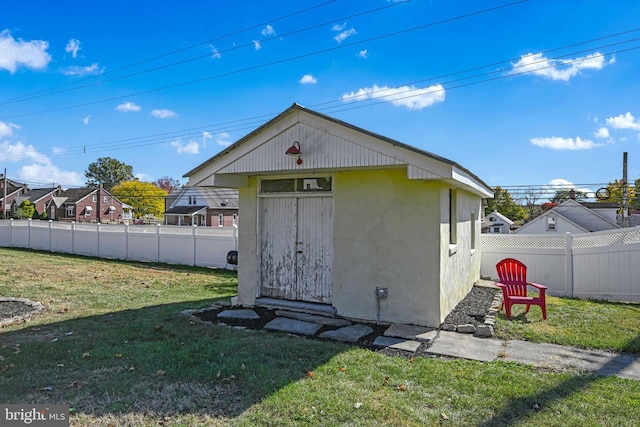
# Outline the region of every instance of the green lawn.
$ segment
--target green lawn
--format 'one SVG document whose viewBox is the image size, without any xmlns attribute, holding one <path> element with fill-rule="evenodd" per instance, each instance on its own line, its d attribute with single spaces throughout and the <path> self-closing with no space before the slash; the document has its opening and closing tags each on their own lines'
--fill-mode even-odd
<svg viewBox="0 0 640 427">
<path fill-rule="evenodd" d="M 524 314 L 525 306 L 521 305 L 513 306 L 511 319 L 506 319 L 503 310 L 498 317 L 496 324 L 496 337 L 506 339 L 522 339 L 534 342 L 544 342 L 640 355 L 640 304 L 627 304 L 553 297 L 547 296 L 547 319 L 543 321 L 540 308 L 532 305 L 528 314 Z"/>
<path fill-rule="evenodd" d="M 198 309 L 236 294 L 236 273 L 210 269 L 112 261 L 12 249 L 0 249 L 3 265 L 0 269 L 0 296 L 22 297 L 42 302 L 48 309 L 25 323 L 0 329 L 0 403 L 63 403 L 73 407 L 72 426 L 150 426 L 227 426 L 284 425 L 369 426 L 373 425 L 414 426 L 448 425 L 455 426 L 586 426 L 597 425 L 636 426 L 640 420 L 640 382 L 571 372 L 555 372 L 502 361 L 488 363 L 425 357 L 409 360 L 342 344 L 258 331 L 245 331 L 194 322 L 178 313 L 186 309 Z M 568 328 L 573 322 L 561 320 L 565 302 L 581 318 L 590 316 L 596 303 L 553 299 L 549 305 L 549 320 L 538 321 L 536 309 L 513 320 L 499 319 L 496 327 L 502 335 L 528 337 L 536 329 Z M 602 348 L 628 348 L 618 342 L 638 343 L 638 326 L 626 332 L 626 338 L 603 339 Z M 614 311 L 625 311 L 640 326 L 637 305 L 604 304 Z M 544 332 L 563 344 L 562 333 Z M 575 323 L 578 330 L 592 323 Z M 592 342 L 566 343 L 590 346 Z M 610 314 L 597 309 L 598 316 Z M 565 336 L 580 335 L 574 331 Z"/>
</svg>

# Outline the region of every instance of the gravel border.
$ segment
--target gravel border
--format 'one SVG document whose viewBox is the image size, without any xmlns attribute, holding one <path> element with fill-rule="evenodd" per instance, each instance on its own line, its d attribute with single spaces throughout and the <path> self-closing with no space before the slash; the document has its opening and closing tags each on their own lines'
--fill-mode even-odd
<svg viewBox="0 0 640 427">
<path fill-rule="evenodd" d="M 6 297 L 0 297 L 0 328 L 5 327 L 20 322 L 24 322 L 31 316 L 44 310 L 45 308 L 41 303 L 22 298 Z"/>
<path fill-rule="evenodd" d="M 494 332 L 495 319 L 500 309 L 502 302 L 502 294 L 498 288 L 494 286 L 492 282 L 475 284 L 469 293 L 459 302 L 451 313 L 446 317 L 444 322 L 440 326 L 440 330 L 471 334 L 477 337 L 485 338 L 492 337 Z"/>
</svg>

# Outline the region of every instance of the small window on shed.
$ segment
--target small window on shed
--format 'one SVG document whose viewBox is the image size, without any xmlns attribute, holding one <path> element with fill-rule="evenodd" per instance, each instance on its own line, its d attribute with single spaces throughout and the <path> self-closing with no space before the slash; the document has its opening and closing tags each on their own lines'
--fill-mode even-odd
<svg viewBox="0 0 640 427">
<path fill-rule="evenodd" d="M 292 193 L 315 192 L 332 192 L 332 177 L 310 177 L 308 178 L 284 179 L 261 180 L 261 193 L 265 194 L 274 193 Z"/>
<path fill-rule="evenodd" d="M 556 217 L 554 216 L 548 216 L 547 219 L 547 231 L 556 231 Z"/>
<path fill-rule="evenodd" d="M 218 225 L 219 227 L 223 227 L 224 225 L 224 215 L 222 214 L 218 214 Z"/>
<path fill-rule="evenodd" d="M 275 179 L 273 180 L 263 180 L 261 183 L 261 193 L 270 193 L 295 192 L 295 179 Z"/>
</svg>

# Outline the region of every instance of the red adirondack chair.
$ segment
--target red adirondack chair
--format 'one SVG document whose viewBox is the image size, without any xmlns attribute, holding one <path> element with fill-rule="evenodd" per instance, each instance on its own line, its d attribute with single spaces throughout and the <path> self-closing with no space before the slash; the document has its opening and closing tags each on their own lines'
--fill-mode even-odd
<svg viewBox="0 0 640 427">
<path fill-rule="evenodd" d="M 513 258 L 506 258 L 499 262 L 496 266 L 499 281 L 495 284 L 501 288 L 503 296 L 503 305 L 507 318 L 511 317 L 511 309 L 513 304 L 525 304 L 527 313 L 531 305 L 537 305 L 541 307 L 543 319 L 546 319 L 546 309 L 545 294 L 547 287 L 539 284 L 526 282 L 526 276 L 527 268 L 525 264 Z M 538 296 L 527 296 L 527 290 L 528 285 L 538 290 Z"/>
</svg>

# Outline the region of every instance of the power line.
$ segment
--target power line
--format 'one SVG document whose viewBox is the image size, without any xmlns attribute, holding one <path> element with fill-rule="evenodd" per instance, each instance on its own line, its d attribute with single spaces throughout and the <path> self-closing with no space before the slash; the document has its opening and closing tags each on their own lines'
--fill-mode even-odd
<svg viewBox="0 0 640 427">
<path fill-rule="evenodd" d="M 0 101 L 0 105 L 4 105 L 53 95 L 100 85 L 127 78 L 136 76 L 211 57 L 210 53 L 205 54 L 166 64 L 128 74 L 107 79 L 102 79 L 99 81 L 63 90 L 47 93 L 52 89 L 47 89 L 22 96 L 3 101 Z M 334 19 L 300 29 L 270 37 L 260 40 L 261 43 L 277 40 L 281 38 L 299 34 L 328 25 L 334 22 L 346 20 L 381 11 L 407 2 L 412 0 L 404 0 L 354 14 Z M 241 33 L 248 30 L 238 30 L 223 36 L 185 48 L 165 54 L 127 66 L 121 67 L 108 73 L 112 73 L 125 69 L 178 53 L 219 40 L 223 39 L 236 34 Z M 220 54 L 255 46 L 252 42 L 217 51 Z M 275 22 L 298 14 L 301 12 L 297 12 L 268 22 Z M 79 82 L 75 82 L 55 87 L 58 88 L 68 86 Z M 251 29 L 267 24 L 263 23 L 248 28 Z M 93 76 L 79 81 L 93 80 Z M 309 8 L 302 11 L 307 11 L 313 8 Z M 134 96 L 135 95 L 127 95 L 123 97 Z M 328 2 L 321 5 L 325 5 L 331 2 Z M 17 116 L 12 116 L 8 118 L 13 118 Z M 163 90 L 167 87 L 158 89 Z M 103 73 L 101 77 L 107 74 Z M 219 76 L 213 76 L 214 79 Z"/>
<path fill-rule="evenodd" d="M 145 59 L 104 72 L 101 76 L 117 73 L 117 72 L 151 62 L 180 53 L 202 46 L 236 35 L 258 28 L 271 23 L 277 22 L 320 8 L 338 0 L 331 0 L 282 16 L 272 19 L 241 29 L 186 47 L 168 52 L 149 58 Z M 54 90 L 91 80 L 93 80 L 93 76 L 79 79 L 73 82 L 48 88 L 20 96 L 4 100 L 0 100 L 0 105 L 3 105 L 30 99 L 42 97 L 77 89 L 102 84 L 105 82 L 103 81 L 62 91 L 55 92 L 44 95 L 42 94 Z M 181 61 L 173 64 L 180 64 Z M 404 0 L 406 2 L 412 0 Z"/>
<path fill-rule="evenodd" d="M 515 2 L 464 14 L 397 31 L 384 34 L 363 40 L 306 53 L 261 64 L 251 66 L 214 75 L 204 77 L 183 82 L 132 93 L 125 95 L 113 97 L 67 106 L 33 112 L 1 117 L 0 118 L 10 119 L 66 110 L 113 101 L 120 100 L 159 91 L 176 88 L 251 71 L 253 71 L 272 66 L 307 58 L 329 52 L 400 35 L 434 26 L 443 24 L 471 17 L 509 7 L 526 2 L 528 0 L 520 0 Z"/>
<path fill-rule="evenodd" d="M 355 101 L 357 105 L 343 106 L 345 100 L 359 97 L 356 95 L 311 105 L 310 107 L 314 108 L 319 106 L 318 111 L 331 110 L 332 113 L 349 110 L 363 108 L 387 102 L 389 97 L 395 100 L 407 99 L 416 96 L 414 92 L 422 92 L 421 94 L 428 94 L 462 88 L 468 86 L 536 72 L 554 67 L 554 65 L 548 65 L 532 69 L 529 67 L 539 64 L 546 64 L 549 59 L 553 60 L 575 55 L 602 48 L 609 47 L 640 40 L 640 38 L 635 38 L 590 49 L 574 52 L 557 57 L 544 59 L 526 64 L 512 67 L 511 71 L 521 69 L 525 71 L 511 72 L 507 74 L 458 85 L 432 89 L 427 92 L 423 92 L 427 88 L 410 88 L 415 84 L 435 79 L 439 77 L 420 80 L 415 82 L 400 84 L 410 89 L 381 96 L 372 96 L 372 99 Z M 168 137 L 194 138 L 200 136 L 204 132 L 214 132 L 221 131 L 232 132 L 240 130 L 253 129 L 255 125 L 262 124 L 265 117 L 272 117 L 273 114 L 266 114 L 245 119 L 240 119 L 221 123 L 140 137 L 130 138 L 82 146 L 68 151 L 64 154 L 74 154 L 90 152 L 105 146 L 109 146 L 109 150 L 101 150 L 108 151 L 152 145 L 166 142 Z M 440 84 L 445 85 L 499 73 L 504 73 L 505 69 L 500 69 L 447 81 Z M 640 46 L 600 54 L 604 57 L 632 50 L 640 49 Z M 510 59 L 483 66 L 471 68 L 467 70 L 478 70 L 514 60 Z M 564 62 L 573 64 L 592 59 L 587 57 Z M 448 75 L 456 75 L 468 71 L 464 70 L 447 74 Z M 382 89 L 377 91 L 371 91 L 372 95 L 387 91 Z M 565 47 L 551 49 L 550 51 L 556 51 Z M 568 46 L 573 46 L 587 42 L 580 42 Z"/>
</svg>

